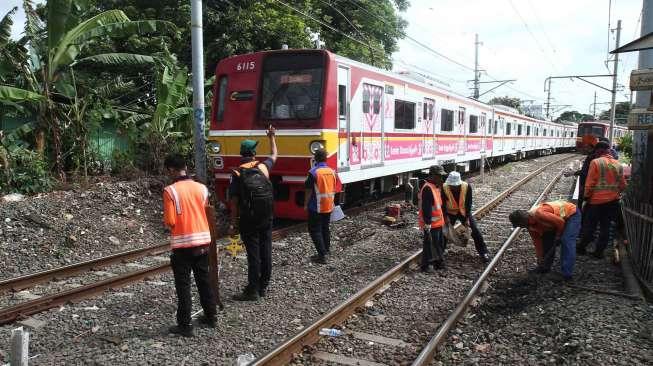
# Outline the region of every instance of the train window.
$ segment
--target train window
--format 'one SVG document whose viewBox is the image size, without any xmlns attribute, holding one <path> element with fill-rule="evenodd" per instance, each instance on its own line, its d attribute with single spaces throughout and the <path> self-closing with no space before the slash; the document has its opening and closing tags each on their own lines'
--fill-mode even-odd
<svg viewBox="0 0 653 366">
<path fill-rule="evenodd" d="M 526 135 L 529 136 L 531 135 L 531 126 L 527 126 L 526 131 Z"/>
<path fill-rule="evenodd" d="M 493 121 L 494 120 L 490 119 L 488 124 L 487 125 L 487 133 L 488 135 L 492 134 L 492 129 Z"/>
<path fill-rule="evenodd" d="M 512 125 L 511 123 L 507 123 L 506 126 L 506 130 L 505 134 L 508 135 L 512 134 L 511 133 L 511 125 Z"/>
<path fill-rule="evenodd" d="M 429 119 L 432 120 L 434 119 L 434 104 L 429 104 Z"/>
<path fill-rule="evenodd" d="M 469 133 L 477 133 L 478 131 L 478 116 L 474 115 L 470 115 L 469 129 Z"/>
<path fill-rule="evenodd" d="M 518 135 L 522 135 L 523 131 L 522 132 L 523 127 L 520 123 L 517 127 L 517 133 Z"/>
<path fill-rule="evenodd" d="M 498 120 L 495 120 L 494 123 L 494 134 L 496 135 L 498 132 Z"/>
<path fill-rule="evenodd" d="M 543 132 L 542 136 L 546 137 L 547 135 L 547 130 L 545 129 L 543 129 Z"/>
<path fill-rule="evenodd" d="M 284 53 L 267 55 L 264 61 L 261 91 L 260 115 L 262 119 L 274 120 L 295 119 L 316 119 L 321 115 L 322 103 L 324 68 L 325 58 L 323 54 L 313 53 Z"/>
<path fill-rule="evenodd" d="M 424 103 L 422 110 L 423 111 L 422 116 L 423 120 L 428 120 L 428 104 Z"/>
<path fill-rule="evenodd" d="M 415 125 L 415 111 L 416 103 L 399 100 L 395 100 L 395 118 L 394 125 L 395 129 L 414 129 Z"/>
<path fill-rule="evenodd" d="M 223 121 L 224 116 L 225 106 L 227 91 L 227 85 L 228 79 L 226 75 L 224 75 L 219 78 L 218 85 L 218 93 L 216 113 L 216 121 Z"/>
<path fill-rule="evenodd" d="M 346 116 L 346 85 L 339 85 L 338 88 L 338 106 L 339 116 Z"/>
<path fill-rule="evenodd" d="M 441 131 L 453 131 L 453 121 L 454 113 L 452 110 L 444 109 L 445 108 L 441 109 Z"/>
<path fill-rule="evenodd" d="M 364 114 L 368 114 L 370 110 L 370 94 L 369 89 L 364 87 L 363 93 L 363 97 L 362 101 L 363 111 Z"/>
<path fill-rule="evenodd" d="M 571 137 L 574 137 L 574 133 L 572 130 L 571 135 Z"/>
<path fill-rule="evenodd" d="M 378 115 L 380 113 L 381 103 L 381 94 L 375 93 L 373 97 L 373 113 Z"/>
</svg>

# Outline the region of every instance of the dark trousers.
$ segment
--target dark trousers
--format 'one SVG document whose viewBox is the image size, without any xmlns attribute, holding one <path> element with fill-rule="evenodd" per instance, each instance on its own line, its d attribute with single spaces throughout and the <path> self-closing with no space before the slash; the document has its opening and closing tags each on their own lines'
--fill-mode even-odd
<svg viewBox="0 0 653 366">
<path fill-rule="evenodd" d="M 201 303 L 205 316 L 211 318 L 216 317 L 216 306 L 209 279 L 208 255 L 205 249 L 201 255 L 199 252 L 202 248 L 197 247 L 193 248 L 173 249 L 171 256 L 171 266 L 173 271 L 178 304 L 177 309 L 177 324 L 181 326 L 187 326 L 191 324 L 191 314 L 192 306 L 190 273 L 193 272 Z"/>
<path fill-rule="evenodd" d="M 596 243 L 596 253 L 601 254 L 609 244 L 614 235 L 614 225 L 619 207 L 619 201 L 614 201 L 602 204 L 586 204 L 586 214 L 582 226 L 582 239 L 577 247 L 584 249 L 594 240 L 594 234 L 598 224 L 600 231 L 598 240 Z"/>
<path fill-rule="evenodd" d="M 308 225 L 308 229 L 312 240 L 315 246 L 317 252 L 320 257 L 324 257 L 325 255 L 330 253 L 330 213 L 319 213 L 309 210 Z"/>
<path fill-rule="evenodd" d="M 272 268 L 271 247 L 272 221 L 263 225 L 250 225 L 246 222 L 240 221 L 240 232 L 241 238 L 246 248 L 248 264 L 248 291 L 256 291 L 266 289 L 270 281 Z"/>
<path fill-rule="evenodd" d="M 478 228 L 475 220 L 473 216 L 469 216 L 469 225 L 471 230 L 471 234 L 478 254 L 482 256 L 488 253 L 487 247 L 484 241 L 483 237 Z M 452 226 L 455 225 L 456 221 L 460 221 L 461 223 L 465 223 L 466 217 L 459 215 L 448 215 L 448 219 Z"/>
<path fill-rule="evenodd" d="M 444 239 L 441 228 L 433 229 L 430 229 L 430 235 L 424 232 L 423 245 L 423 251 L 422 256 L 421 267 L 424 268 L 428 267 L 428 265 L 436 263 L 442 263 L 444 259 Z"/>
</svg>

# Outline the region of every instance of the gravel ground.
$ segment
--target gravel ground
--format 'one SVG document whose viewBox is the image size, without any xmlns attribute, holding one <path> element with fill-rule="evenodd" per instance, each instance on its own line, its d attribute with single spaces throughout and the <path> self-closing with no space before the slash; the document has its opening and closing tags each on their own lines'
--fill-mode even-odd
<svg viewBox="0 0 653 366">
<path fill-rule="evenodd" d="M 226 307 L 219 315 L 217 330 L 198 328 L 196 339 L 190 340 L 167 335 L 166 328 L 174 320 L 175 300 L 171 274 L 167 274 L 114 291 L 107 292 L 103 296 L 39 314 L 37 318 L 46 321 L 46 325 L 32 334 L 30 353 L 37 356 L 31 362 L 36 365 L 91 364 L 105 365 L 126 364 L 231 364 L 238 355 L 249 352 L 260 355 L 354 293 L 363 286 L 421 246 L 418 233 L 410 225 L 398 230 L 381 227 L 376 220 L 383 215 L 381 208 L 334 224 L 333 260 L 327 266 L 315 266 L 307 260 L 314 250 L 307 233 L 295 234 L 273 244 L 273 277 L 268 297 L 256 303 L 235 303 L 227 298 L 238 292 L 246 277 L 246 261 L 242 258 L 223 258 L 221 290 Z M 500 167 L 492 173 L 502 175 L 492 183 L 492 191 L 479 186 L 475 191 L 476 204 L 508 186 L 506 180 L 513 181 L 542 163 L 560 157 L 554 156 L 519 163 L 519 168 Z M 109 208 L 101 207 L 97 201 L 92 204 L 77 204 L 88 208 L 87 213 L 102 211 L 101 215 L 119 218 L 125 207 L 123 203 Z M 155 231 L 160 230 L 160 217 L 149 212 L 160 212 L 157 192 L 153 194 L 148 213 Z M 108 235 L 126 234 L 123 226 L 94 228 L 92 215 L 79 215 L 90 221 L 88 227 Z M 481 268 L 480 263 L 469 258 L 474 256 L 472 248 L 458 249 L 466 254 L 465 265 Z M 0 339 L 0 349 L 8 349 L 10 326 L 3 326 L 0 331 L 7 336 Z M 39 255 L 42 246 L 25 247 L 27 254 Z M 86 251 L 99 251 L 101 246 L 89 239 Z M 40 266 L 61 264 L 46 255 Z M 58 211 L 78 212 L 59 202 Z M 67 197 L 66 202 L 80 202 L 80 197 Z M 406 213 L 406 220 L 415 220 L 414 213 Z M 32 263 L 29 259 L 13 259 L 20 263 Z M 138 196 L 125 200 L 131 204 Z M 0 361 L 8 356 L 0 352 Z M 35 207 L 37 203 L 31 202 L 28 206 Z M 109 191 L 105 197 L 114 196 Z M 32 198 L 27 202 L 40 200 Z"/>
<path fill-rule="evenodd" d="M 461 364 L 475 364 L 492 365 L 497 364 L 532 365 L 536 364 L 593 365 L 653 365 L 653 306 L 643 302 L 620 296 L 597 293 L 586 288 L 592 288 L 625 293 L 621 268 L 611 264 L 611 259 L 596 260 L 586 256 L 577 257 L 574 280 L 569 286 L 562 283 L 560 272 L 541 276 L 530 276 L 520 269 L 526 266 L 534 266 L 532 243 L 527 233 L 523 233 L 500 264 L 496 275 L 491 277 L 492 287 L 480 307 L 467 315 L 465 320 L 454 333 L 434 363 L 438 365 Z M 552 267 L 559 272 L 559 260 Z"/>
<path fill-rule="evenodd" d="M 295 360 L 296 364 L 332 364 L 316 357 L 316 352 L 326 352 L 347 357 L 386 364 L 410 365 L 425 344 L 462 298 L 483 269 L 475 255 L 467 248 L 449 247 L 447 255 L 447 271 L 438 271 L 434 274 L 424 274 L 416 270 L 396 281 L 393 286 L 360 311 L 358 315 L 351 318 L 341 327 L 347 333 L 343 337 L 323 337 L 318 344 L 305 354 Z M 510 196 L 490 214 L 478 221 L 491 253 L 495 252 L 512 231 L 506 213 L 515 208 L 528 206 L 560 170 L 560 166 L 546 170 L 536 178 L 524 185 L 521 190 Z M 360 332 L 389 338 L 406 342 L 404 346 L 388 346 L 358 335 Z M 557 183 L 568 190 L 574 179 L 570 178 Z M 526 260 L 532 259 L 533 253 L 528 253 Z M 522 263 L 522 272 L 526 266 Z"/>
<path fill-rule="evenodd" d="M 53 268 L 122 251 L 164 243 L 167 239 L 163 229 L 161 195 L 163 183 L 153 179 L 134 182 L 98 183 L 86 190 L 79 189 L 55 192 L 29 197 L 20 202 L 0 203 L 0 262 L 2 266 L 0 278 L 7 278 Z"/>
</svg>

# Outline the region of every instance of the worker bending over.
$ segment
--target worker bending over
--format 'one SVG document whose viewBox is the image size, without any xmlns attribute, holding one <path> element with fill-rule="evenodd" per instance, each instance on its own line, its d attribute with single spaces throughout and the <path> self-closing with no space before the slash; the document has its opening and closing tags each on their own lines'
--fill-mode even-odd
<svg viewBox="0 0 653 366">
<path fill-rule="evenodd" d="M 454 171 L 450 172 L 443 187 L 444 194 L 442 196 L 443 204 L 446 209 L 446 219 L 453 226 L 458 220 L 466 227 L 471 228 L 472 237 L 478 254 L 484 263 L 489 262 L 489 256 L 486 244 L 477 226 L 472 213 L 472 189 L 470 184 L 462 180 L 459 172 Z"/>
<path fill-rule="evenodd" d="M 419 227 L 424 232 L 421 268 L 423 272 L 432 273 L 431 264 L 437 269 L 445 269 L 444 260 L 444 239 L 442 233 L 442 228 L 444 224 L 444 218 L 442 208 L 441 189 L 444 177 L 447 174 L 441 166 L 432 166 L 429 170 L 429 174 L 425 182 L 420 191 L 419 198 L 419 210 L 418 215 Z"/>
<path fill-rule="evenodd" d="M 164 162 L 164 166 L 173 183 L 165 188 L 163 194 L 164 222 L 171 232 L 170 240 L 172 249 L 170 259 L 173 272 L 177 297 L 177 326 L 171 327 L 169 332 L 188 337 L 193 337 L 193 329 L 191 321 L 191 310 L 192 306 L 190 273 L 193 272 L 204 314 L 199 321 L 211 327 L 216 327 L 216 306 L 209 281 L 208 256 L 208 250 L 211 238 L 205 207 L 208 203 L 208 190 L 206 186 L 191 179 L 186 172 L 186 163 L 180 155 L 169 155 Z"/>
<path fill-rule="evenodd" d="M 314 154 L 315 165 L 309 172 L 305 184 L 304 208 L 308 213 L 308 227 L 311 238 L 316 248 L 317 254 L 311 257 L 311 260 L 320 264 L 326 264 L 326 256 L 330 254 L 330 218 L 335 206 L 334 202 L 337 189 L 338 191 L 339 181 L 336 172 L 327 165 L 327 152 L 323 149 L 318 149 Z"/>
<path fill-rule="evenodd" d="M 620 194 L 625 188 L 626 184 L 621 163 L 611 155 L 609 144 L 601 140 L 595 147 L 596 158 L 591 161 L 584 190 L 584 196 L 586 200 L 586 222 L 583 223 L 582 238 L 577 248 L 578 254 L 585 255 L 587 245 L 594 240 L 594 234 L 597 225 L 600 225 L 600 233 L 593 256 L 598 259 L 603 257 L 603 252 L 610 243 L 609 242 L 613 235 L 614 223 L 618 214 Z"/>
<path fill-rule="evenodd" d="M 581 214 L 574 204 L 563 200 L 542 203 L 529 211 L 517 210 L 508 215 L 513 227 L 527 228 L 533 241 L 539 265 L 532 271 L 538 273 L 549 273 L 554 260 L 557 240 L 561 242 L 561 270 L 565 280 L 571 280 L 576 256 L 576 250 L 575 246 L 580 227 Z"/>
<path fill-rule="evenodd" d="M 241 158 L 241 165 L 233 171 L 229 188 L 229 195 L 231 203 L 229 235 L 234 235 L 238 229 L 246 249 L 248 265 L 248 283 L 242 293 L 232 297 L 238 301 L 255 301 L 266 295 L 266 290 L 270 282 L 272 261 L 271 254 L 271 240 L 273 213 L 273 188 L 270 179 L 270 172 L 277 158 L 277 148 L 275 138 L 275 128 L 270 126 L 267 133 L 271 150 L 270 157 L 262 163 L 256 160 L 256 147 L 259 141 L 247 140 L 242 141 L 240 150 Z"/>
</svg>

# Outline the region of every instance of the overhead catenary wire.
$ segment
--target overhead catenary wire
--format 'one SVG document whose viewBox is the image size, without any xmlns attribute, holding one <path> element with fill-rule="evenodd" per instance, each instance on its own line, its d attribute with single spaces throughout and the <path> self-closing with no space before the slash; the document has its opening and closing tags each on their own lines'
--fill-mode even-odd
<svg viewBox="0 0 653 366">
<path fill-rule="evenodd" d="M 540 51 L 546 58 L 552 67 L 553 70 L 557 72 L 557 68 L 554 63 L 549 57 L 548 53 L 544 49 L 535 35 L 532 31 L 530 27 L 527 22 L 514 4 L 512 0 L 507 0 L 521 21 L 524 25 L 526 29 L 535 42 Z"/>
</svg>

